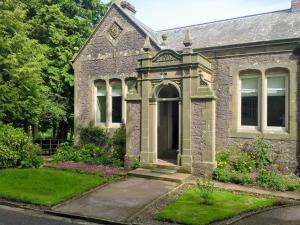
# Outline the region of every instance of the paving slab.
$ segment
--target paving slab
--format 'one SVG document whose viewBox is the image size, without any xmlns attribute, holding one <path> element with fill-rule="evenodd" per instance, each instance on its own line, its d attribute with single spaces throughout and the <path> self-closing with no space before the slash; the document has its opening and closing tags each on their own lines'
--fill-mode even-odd
<svg viewBox="0 0 300 225">
<path fill-rule="evenodd" d="M 174 189 L 179 184 L 173 182 L 132 177 L 116 183 L 109 184 L 105 186 L 79 198 L 53 208 L 54 211 L 69 214 L 102 219 L 107 220 L 120 222 L 124 221 L 154 200 Z"/>
<path fill-rule="evenodd" d="M 232 224 L 236 225 L 268 225 L 266 224 L 275 225 L 299 225 L 300 223 L 300 206 L 290 206 L 292 207 L 288 207 L 280 208 L 272 210 L 257 214 L 241 220 L 235 223 Z"/>
</svg>

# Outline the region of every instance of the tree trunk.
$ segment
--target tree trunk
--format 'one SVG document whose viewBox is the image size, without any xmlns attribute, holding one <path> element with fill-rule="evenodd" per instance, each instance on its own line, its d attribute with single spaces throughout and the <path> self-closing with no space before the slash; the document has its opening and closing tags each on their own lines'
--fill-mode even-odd
<svg viewBox="0 0 300 225">
<path fill-rule="evenodd" d="M 65 121 L 63 120 L 59 122 L 59 125 L 57 134 L 56 139 L 57 139 L 65 141 L 67 140 L 68 132 L 68 123 Z"/>
</svg>

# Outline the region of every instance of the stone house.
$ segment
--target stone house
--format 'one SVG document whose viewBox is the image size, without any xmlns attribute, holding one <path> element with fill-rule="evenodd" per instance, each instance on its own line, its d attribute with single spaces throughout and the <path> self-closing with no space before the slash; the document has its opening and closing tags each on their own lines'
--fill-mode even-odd
<svg viewBox="0 0 300 225">
<path fill-rule="evenodd" d="M 75 133 L 80 127 L 93 126 L 115 129 L 126 123 L 127 148 L 126 163 L 129 167 L 134 160 L 139 160 L 143 166 L 155 166 L 168 163 L 177 165 L 179 169 L 196 175 L 211 171 L 215 168 L 215 150 L 235 145 L 241 145 L 262 136 L 272 144 L 274 156 L 281 165 L 296 169 L 300 160 L 299 139 L 300 68 L 293 50 L 300 41 L 300 0 L 292 0 L 291 8 L 284 10 L 159 31 L 154 31 L 135 18 L 136 10 L 129 2 L 120 0 L 114 2 L 84 46 L 76 54 L 73 59 L 73 65 L 75 72 Z"/>
</svg>

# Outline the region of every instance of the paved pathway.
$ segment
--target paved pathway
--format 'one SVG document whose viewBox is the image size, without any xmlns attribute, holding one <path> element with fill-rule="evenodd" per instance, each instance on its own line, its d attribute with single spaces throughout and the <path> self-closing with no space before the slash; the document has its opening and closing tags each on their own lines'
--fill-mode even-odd
<svg viewBox="0 0 300 225">
<path fill-rule="evenodd" d="M 13 208 L 5 206 L 0 206 L 0 225 L 95 225 L 97 224 L 74 220 L 67 219 L 41 214 L 37 214 L 36 212 L 32 212 L 32 211 L 15 208 Z"/>
<path fill-rule="evenodd" d="M 236 225 L 300 225 L 300 206 L 298 205 L 299 206 L 286 207 L 272 210 L 258 214 L 252 216 L 239 221 L 233 224 Z"/>
<path fill-rule="evenodd" d="M 132 177 L 120 182 L 110 184 L 101 188 L 82 197 L 74 200 L 63 205 L 54 208 L 55 211 L 83 216 L 109 220 L 114 221 L 124 221 L 129 217 L 133 215 L 150 202 L 175 188 L 178 184 L 171 182 Z"/>
</svg>

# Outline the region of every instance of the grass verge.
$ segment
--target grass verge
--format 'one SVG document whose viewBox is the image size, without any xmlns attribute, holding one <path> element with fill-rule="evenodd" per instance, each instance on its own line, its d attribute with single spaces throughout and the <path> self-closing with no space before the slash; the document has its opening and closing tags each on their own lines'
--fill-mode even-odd
<svg viewBox="0 0 300 225">
<path fill-rule="evenodd" d="M 97 175 L 78 173 L 69 171 L 65 171 L 50 169 L 2 169 L 0 172 L 0 198 L 34 204 L 51 206 L 89 190 L 105 183 L 105 179 L 103 176 Z"/>
<path fill-rule="evenodd" d="M 263 198 L 245 194 L 218 190 L 215 190 L 212 196 L 213 205 L 205 205 L 201 204 L 202 200 L 199 193 L 198 189 L 193 189 L 188 191 L 175 202 L 166 207 L 163 211 L 156 215 L 156 219 L 164 221 L 176 222 L 177 223 L 192 225 L 203 225 L 211 223 L 211 222 L 225 219 L 233 217 L 244 212 L 253 211 L 262 208 L 268 207 L 274 205 L 277 201 L 273 198 Z"/>
</svg>

